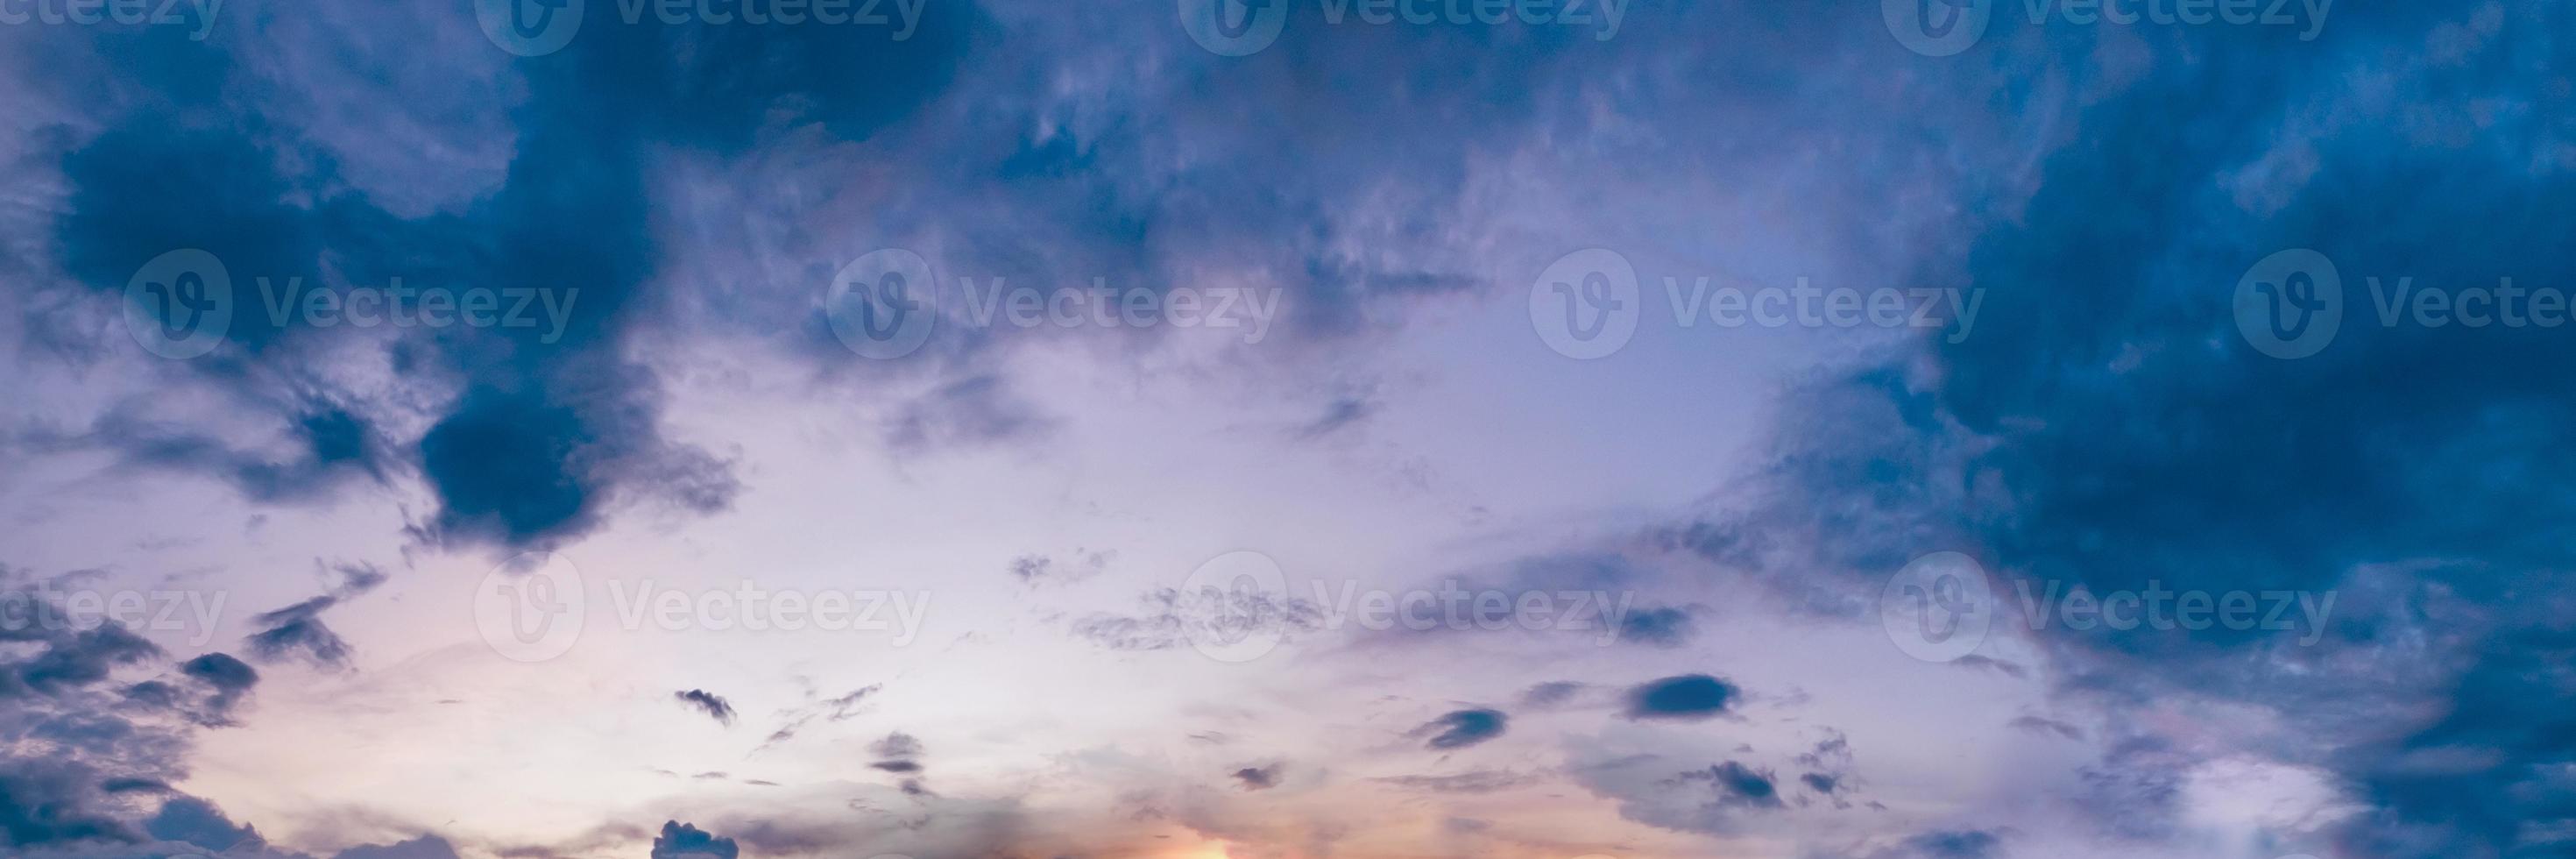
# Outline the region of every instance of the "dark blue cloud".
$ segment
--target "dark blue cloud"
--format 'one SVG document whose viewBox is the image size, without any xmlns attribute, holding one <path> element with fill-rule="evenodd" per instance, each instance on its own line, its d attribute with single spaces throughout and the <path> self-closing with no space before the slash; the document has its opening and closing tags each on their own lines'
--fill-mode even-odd
<svg viewBox="0 0 2576 859">
<path fill-rule="evenodd" d="M 2576 596 L 2557 572 L 2570 564 L 2576 457 L 2554 437 L 2576 417 L 2576 342 L 2561 328 L 2380 323 L 2371 278 L 2433 290 L 2576 285 L 2576 259 L 2557 250 L 2576 215 L 2576 172 L 2537 153 L 2563 150 L 2571 128 L 2559 94 L 2526 73 L 2571 61 L 2568 8 L 2518 2 L 2344 15 L 2294 61 L 2260 33 L 2142 31 L 2129 49 L 2155 68 L 2192 68 L 2192 74 L 2077 75 L 2085 91 L 2010 217 L 1980 221 L 1961 258 L 1926 262 L 1924 281 L 1989 291 L 1974 337 L 1926 345 L 1929 372 L 1864 371 L 1815 395 L 1792 420 L 1803 431 L 1774 471 L 1784 489 L 1754 529 L 1695 527 L 1678 541 L 1714 558 L 1767 563 L 1744 535 L 1805 535 L 1824 567 L 1886 576 L 1923 552 L 1966 548 L 1998 563 L 1998 588 L 2051 582 L 2094 590 L 2337 591 L 2343 599 L 2315 649 L 2286 646 L 2272 629 L 2049 629 L 2060 688 L 2114 707 L 2176 694 L 2208 695 L 2296 713 L 2325 740 L 2286 759 L 2328 769 L 2370 809 L 2337 829 L 2341 849 L 2360 855 L 2537 855 L 2533 833 L 2576 822 L 2576 796 L 2553 774 L 2571 762 L 2566 712 L 2576 692 L 2554 669 L 2576 655 L 2557 606 Z M 2338 336 L 2315 356 L 2286 361 L 2257 352 L 2237 329 L 2229 297 L 2254 262 L 2285 248 L 2315 248 L 2340 270 L 2346 314 Z M 2180 810 L 2167 797 L 2190 757 L 2158 751 L 2151 733 L 2122 741 L 2089 774 L 2102 827 L 2127 838 L 2160 839 Z M 2103 45 L 2058 33 L 2041 49 L 2077 63 Z M 2386 75 L 2369 96 L 2352 91 L 2352 73 Z M 2427 755 L 2476 764 L 2424 766 Z"/>
<path fill-rule="evenodd" d="M 1465 748 L 1485 742 L 1503 734 L 1507 728 L 1508 716 L 1500 711 L 1479 708 L 1455 711 L 1443 715 L 1409 732 L 1407 736 L 1415 739 L 1428 738 L 1427 747 L 1438 750 Z"/>
<path fill-rule="evenodd" d="M 120 841 L 133 839 L 132 829 L 117 819 L 87 807 L 83 788 L 57 773 L 14 773 L 0 770 L 0 846 L 23 847 L 83 841 Z"/>
<path fill-rule="evenodd" d="M 1873 854 L 1873 859 L 1990 859 L 2006 855 L 2003 846 L 2006 836 L 1999 831 L 1969 830 L 1942 830 L 1922 833 L 1909 838 L 1895 848 Z"/>
<path fill-rule="evenodd" d="M 736 712 L 730 703 L 723 697 L 697 689 L 674 692 L 673 698 L 686 706 L 703 713 L 721 724 L 730 727 L 735 720 Z"/>
<path fill-rule="evenodd" d="M 351 655 L 351 646 L 321 621 L 320 612 L 338 603 L 334 597 L 323 596 L 254 616 L 251 620 L 264 628 L 244 639 L 254 657 L 270 662 L 299 657 L 324 666 L 345 667 Z"/>
<path fill-rule="evenodd" d="M 1683 646 L 1695 635 L 1697 630 L 1690 611 L 1672 606 L 1632 611 L 1620 623 L 1618 638 L 1621 642 L 1639 644 L 1669 649 Z"/>
<path fill-rule="evenodd" d="M 734 839 L 716 836 L 689 824 L 667 821 L 654 841 L 650 855 L 651 859 L 739 859 L 740 848 Z"/>
<path fill-rule="evenodd" d="M 211 851 L 221 851 L 260 843 L 259 835 L 254 827 L 236 824 L 212 804 L 198 798 L 181 796 L 165 801 L 154 817 L 145 824 L 144 830 L 154 838 L 188 844 Z"/>
<path fill-rule="evenodd" d="M 723 509 L 736 489 L 722 463 L 659 436 L 659 380 L 625 354 L 664 255 L 652 240 L 651 150 L 659 146 L 729 158 L 778 128 L 814 127 L 842 140 L 862 140 L 920 108 L 943 90 L 984 19 L 972 4 L 931 5 L 917 31 L 897 41 L 881 28 L 672 26 L 597 15 L 563 54 L 519 63 L 531 97 L 512 112 L 518 148 L 499 189 L 456 213 L 394 216 L 335 176 L 333 160 L 278 116 L 288 107 L 266 81 L 241 72 L 218 42 L 172 45 L 166 54 L 103 38 L 101 51 L 143 61 L 124 65 L 68 56 L 98 74 L 84 102 L 99 105 L 107 129 L 66 148 L 61 165 L 70 191 L 55 228 L 61 270 L 95 289 L 115 294 L 147 259 L 184 247 L 211 251 L 237 279 L 236 295 L 253 294 L 254 278 L 273 278 L 284 298 L 403 280 L 414 285 L 551 291 L 567 298 L 563 328 L 439 329 L 392 345 L 395 366 L 430 389 L 459 390 L 412 451 L 441 507 L 419 533 L 434 540 L 530 545 L 579 536 L 616 502 L 658 496 L 702 512 Z M 109 427 L 98 436 L 149 464 L 214 472 L 260 502 L 315 497 L 347 471 L 385 476 L 369 410 L 410 409 L 410 397 L 283 415 L 309 437 L 306 461 L 263 463 L 213 438 L 174 431 L 136 438 L 134 428 Z M 218 353 L 190 364 L 250 401 L 275 400 L 278 386 L 328 390 L 300 356 L 345 333 L 259 312 L 244 300 Z"/>
<path fill-rule="evenodd" d="M 1779 808 L 1784 805 L 1778 794 L 1776 776 L 1768 770 L 1757 770 L 1735 761 L 1728 761 L 1701 771 L 1683 773 L 1678 779 L 1685 782 L 1707 782 L 1716 796 L 1714 804 L 1723 808 L 1745 808 L 1764 809 Z"/>
<path fill-rule="evenodd" d="M 458 859 L 459 855 L 450 841 L 437 835 L 425 835 L 405 841 L 384 845 L 367 845 L 350 848 L 334 855 L 331 859 Z"/>
<path fill-rule="evenodd" d="M 1727 714 L 1731 705 L 1742 698 L 1742 690 L 1729 682 L 1709 675 L 1694 674 L 1664 678 L 1646 683 L 1629 690 L 1626 714 L 1630 719 L 1705 719 Z"/>
<path fill-rule="evenodd" d="M 321 614 L 345 601 L 367 593 L 388 580 L 388 574 L 370 563 L 326 565 L 325 572 L 338 580 L 327 593 L 286 607 L 256 615 L 250 621 L 261 628 L 244 639 L 253 657 L 269 663 L 296 657 L 327 668 L 348 668 L 353 648 L 323 622 Z"/>
<path fill-rule="evenodd" d="M 1244 790 L 1252 791 L 1264 790 L 1275 787 L 1284 768 L 1284 764 L 1273 764 L 1265 766 L 1241 768 L 1231 775 Z"/>
</svg>

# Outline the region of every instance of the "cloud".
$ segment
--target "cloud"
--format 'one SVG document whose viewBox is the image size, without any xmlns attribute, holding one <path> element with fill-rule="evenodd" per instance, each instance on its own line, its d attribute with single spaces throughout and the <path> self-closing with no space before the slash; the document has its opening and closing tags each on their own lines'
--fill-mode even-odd
<svg viewBox="0 0 2576 859">
<path fill-rule="evenodd" d="M 1535 783 L 1539 780 L 1532 776 L 1497 770 L 1476 770 L 1452 775 L 1434 776 L 1416 775 L 1381 777 L 1374 780 L 1404 789 L 1439 794 L 1465 794 L 1469 795 L 1494 793 Z"/>
<path fill-rule="evenodd" d="M 343 669 L 349 667 L 352 650 L 348 643 L 323 623 L 320 614 L 344 601 L 357 597 L 384 583 L 389 575 L 370 564 L 341 564 L 324 568 L 341 581 L 327 593 L 290 606 L 253 616 L 252 623 L 263 628 L 245 638 L 253 657 L 269 663 L 297 657 L 323 667 Z"/>
<path fill-rule="evenodd" d="M 2035 734 L 2055 736 L 2071 740 L 2082 740 L 2085 736 L 2085 732 L 2077 726 L 2064 722 L 2036 716 L 2021 716 L 2011 721 L 2011 727 Z"/>
<path fill-rule="evenodd" d="M 729 727 L 735 722 L 736 712 L 730 703 L 720 696 L 697 689 L 674 692 L 674 699 L 695 710 L 702 712 L 722 725 Z"/>
<path fill-rule="evenodd" d="M 1551 681 L 1533 685 L 1522 693 L 1520 700 L 1524 707 L 1544 709 L 1565 704 L 1589 687 L 1584 683 L 1570 681 Z"/>
<path fill-rule="evenodd" d="M 919 760 L 926 750 L 918 738 L 904 732 L 894 732 L 870 745 L 870 752 L 880 759 L 870 765 L 873 769 L 904 776 L 898 783 L 905 794 L 918 797 L 931 795 L 917 776 L 927 769 Z"/>
<path fill-rule="evenodd" d="M 247 826 L 236 826 L 214 805 L 171 789 L 188 775 L 187 760 L 198 729 L 223 725 L 234 703 L 257 683 L 257 674 L 228 655 L 208 654 L 171 666 L 162 650 L 111 619 L 95 627 L 77 630 L 52 624 L 0 624 L 0 638 L 9 644 L 0 655 L 0 734 L 12 739 L 0 752 L 0 845 L 13 853 L 157 843 L 172 836 L 210 842 L 256 836 Z M 163 849 L 163 855 L 195 848 Z M 14 576 L 0 567 L 0 580 Z"/>
<path fill-rule="evenodd" d="M 1366 421 L 1383 408 L 1383 404 L 1375 399 L 1359 396 L 1343 396 L 1332 401 L 1321 416 L 1296 430 L 1295 436 L 1301 440 L 1311 441 L 1334 435 Z"/>
<path fill-rule="evenodd" d="M 1972 337 L 1933 340 L 1802 394 L 1752 516 L 1675 532 L 1702 556 L 1834 588 L 1843 575 L 1869 589 L 1922 553 L 1964 550 L 1986 561 L 1998 589 L 2084 586 L 2092 592 L 2299 592 L 2340 597 L 2329 616 L 2282 627 L 2038 629 L 2049 688 L 2111 716 L 2081 802 L 2107 834 L 2154 846 L 2185 837 L 2193 823 L 2176 795 L 2189 761 L 2207 756 L 2118 718 L 2146 707 L 2296 715 L 2308 739 L 2282 745 L 2239 719 L 2202 723 L 2188 743 L 2329 771 L 2367 811 L 2337 819 L 2331 837 L 2342 851 L 2370 855 L 2515 855 L 2576 823 L 2551 773 L 2567 760 L 2550 738 L 2569 695 L 2546 666 L 2574 657 L 2558 609 L 2576 596 L 2561 578 L 2575 505 L 2561 490 L 2576 462 L 2548 431 L 2575 416 L 2576 341 L 2532 326 L 2429 325 L 2380 313 L 2399 286 L 2453 296 L 2576 279 L 2551 225 L 2576 222 L 2576 170 L 2527 154 L 2564 148 L 2566 130 L 2543 120 L 2490 123 L 2472 104 L 2545 104 L 2509 57 L 2565 57 L 2575 42 L 2502 22 L 2564 18 L 2534 2 L 2502 2 L 2337 21 L 2339 47 L 2287 64 L 2257 40 L 2146 30 L 2116 49 L 2150 69 L 2184 61 L 2204 72 L 2266 81 L 2219 97 L 2193 81 L 2156 72 L 2093 80 L 2044 131 L 2029 184 L 1966 204 L 2012 215 L 1974 222 L 1956 253 L 1921 261 L 1915 281 L 1982 289 L 1987 309 Z M 2330 345 L 2308 358 L 2274 358 L 2243 331 L 2229 297 L 2257 260 L 2294 247 L 2315 250 L 2337 265 L 2348 313 Z M 2111 45 L 2048 42 L 2049 53 L 2108 61 Z M 2475 766 L 2424 766 L 2432 755 L 2470 755 Z M 2349 83 L 2363 69 L 2380 83 L 2359 93 Z M 1781 558 L 1745 549 L 1757 532 Z M 2019 723 L 2066 737 L 2057 723 Z"/>
<path fill-rule="evenodd" d="M 2004 832 L 1984 830 L 1937 830 L 1911 836 L 1897 846 L 1870 854 L 1870 859 L 1992 859 L 2003 856 Z"/>
<path fill-rule="evenodd" d="M 1667 649 L 1677 648 L 1687 643 L 1697 631 L 1690 612 L 1682 608 L 1663 607 L 1630 612 L 1620 623 L 1618 638 L 1621 642 L 1647 645 Z"/>
<path fill-rule="evenodd" d="M 386 444 L 365 418 L 337 404 L 318 400 L 280 408 L 276 429 L 283 438 L 279 444 L 244 446 L 179 422 L 151 417 L 139 402 L 130 401 L 108 408 L 84 432 L 70 433 L 39 427 L 21 433 L 17 441 L 33 454 L 101 450 L 115 454 L 119 468 L 204 475 L 228 483 L 245 499 L 262 504 L 297 504 L 324 501 L 359 477 L 381 483 L 388 479 Z"/>
<path fill-rule="evenodd" d="M 1630 690 L 1627 695 L 1627 717 L 1633 719 L 1667 719 L 1690 720 L 1706 719 L 1728 714 L 1730 706 L 1742 698 L 1742 691 L 1730 682 L 1709 675 L 1693 674 L 1665 678 L 1645 683 Z"/>
<path fill-rule="evenodd" d="M 1022 583 L 1032 586 L 1048 582 L 1064 583 L 1068 584 L 1082 581 L 1100 575 L 1117 555 L 1116 551 L 1103 551 L 1095 552 L 1077 549 L 1071 557 L 1060 563 L 1056 559 L 1036 554 L 1024 555 L 1013 560 L 1010 567 L 1010 574 Z"/>
<path fill-rule="evenodd" d="M 921 742 L 914 736 L 900 732 L 895 732 L 871 744 L 870 748 L 871 752 L 882 758 L 916 758 L 923 754 L 924 748 Z"/>
<path fill-rule="evenodd" d="M 187 843 L 211 851 L 221 851 L 262 842 L 255 828 L 237 824 L 210 803 L 193 797 L 178 796 L 165 801 L 156 815 L 144 825 L 145 832 L 155 839 Z"/>
<path fill-rule="evenodd" d="M 188 660 L 179 666 L 181 674 L 211 686 L 214 692 L 206 704 L 209 726 L 228 724 L 231 711 L 258 682 L 259 676 L 251 666 L 232 656 L 222 653 L 209 653 Z"/>
<path fill-rule="evenodd" d="M 1230 643 L 1256 636 L 1274 636 L 1283 641 L 1324 628 L 1325 610 L 1310 600 L 1283 593 L 1204 587 L 1195 589 L 1161 588 L 1149 591 L 1140 599 L 1145 612 L 1135 615 L 1096 613 L 1074 620 L 1069 631 L 1075 636 L 1112 651 L 1159 651 L 1202 643 Z"/>
<path fill-rule="evenodd" d="M 739 859 L 740 849 L 734 838 L 718 837 L 703 831 L 693 825 L 667 821 L 653 841 L 650 859 Z"/>
<path fill-rule="evenodd" d="M 808 707 L 792 714 L 788 722 L 773 732 L 756 751 L 766 749 L 792 739 L 817 718 L 833 723 L 844 721 L 858 714 L 864 701 L 882 689 L 882 684 L 871 684 L 835 698 L 819 701 Z"/>
<path fill-rule="evenodd" d="M 347 667 L 352 651 L 347 642 L 323 624 L 319 616 L 322 611 L 336 604 L 335 598 L 325 596 L 313 598 L 294 605 L 253 616 L 252 622 L 265 628 L 245 638 L 253 657 L 269 662 L 299 657 L 324 667 Z"/>
<path fill-rule="evenodd" d="M 1702 771 L 1686 772 L 1677 777 L 1682 782 L 1707 782 L 1716 796 L 1715 804 L 1720 807 L 1733 808 L 1776 809 L 1783 805 L 1777 791 L 1776 778 L 1770 770 L 1756 770 L 1735 761 L 1728 761 Z"/>
<path fill-rule="evenodd" d="M 1479 708 L 1455 711 L 1443 715 L 1407 733 L 1407 738 L 1418 739 L 1428 737 L 1428 749 L 1446 750 L 1470 747 L 1501 736 L 1506 730 L 1508 717 L 1500 711 Z"/>
<path fill-rule="evenodd" d="M 948 83 L 975 12 L 952 6 L 907 40 L 861 45 L 869 28 L 793 28 L 777 39 L 723 26 L 594 25 L 552 62 L 521 64 L 526 98 L 509 113 L 516 148 L 498 186 L 443 212 L 398 215 L 336 171 L 343 162 L 311 128 L 243 115 L 268 115 L 295 99 L 228 57 L 229 39 L 158 45 L 169 52 L 143 64 L 64 52 L 68 66 L 96 71 L 121 98 L 65 98 L 99 113 L 82 124 L 102 129 L 73 143 L 60 161 L 66 193 L 53 234 L 63 272 L 101 294 L 116 295 L 146 260 L 178 248 L 206 249 L 247 289 L 264 277 L 281 286 L 285 303 L 401 282 L 420 289 L 480 288 L 557 298 L 555 325 L 392 331 L 315 324 L 300 314 L 237 313 L 217 354 L 190 364 L 247 405 L 269 404 L 313 435 L 310 455 L 271 466 L 201 434 L 144 435 L 111 425 L 94 440 L 136 452 L 137 462 L 212 472 L 259 500 L 311 499 L 397 455 L 408 458 L 439 503 L 417 534 L 440 543 L 548 544 L 587 534 L 616 506 L 659 500 L 702 514 L 724 510 L 739 489 L 725 462 L 662 435 L 660 378 L 628 349 L 658 298 L 664 253 L 648 219 L 660 190 L 648 152 L 665 144 L 718 155 L 739 154 L 773 122 L 867 136 L 919 107 Z M 396 391 L 366 398 L 315 369 L 317 356 L 343 349 L 378 351 L 400 370 Z M 417 438 L 379 442 L 371 426 L 423 426 Z M 296 391 L 316 391 L 345 409 L 311 411 Z M 101 39 L 105 52 L 139 50 Z"/>
<path fill-rule="evenodd" d="M 333 859 L 459 859 L 459 854 L 452 843 L 442 837 L 434 835 L 423 835 L 412 839 L 388 845 L 367 845 L 350 848 L 334 855 Z"/>
<path fill-rule="evenodd" d="M 1283 769 L 1283 764 L 1273 764 L 1262 767 L 1248 767 L 1237 770 L 1232 775 L 1244 790 L 1250 791 L 1266 790 L 1276 785 Z"/>
</svg>

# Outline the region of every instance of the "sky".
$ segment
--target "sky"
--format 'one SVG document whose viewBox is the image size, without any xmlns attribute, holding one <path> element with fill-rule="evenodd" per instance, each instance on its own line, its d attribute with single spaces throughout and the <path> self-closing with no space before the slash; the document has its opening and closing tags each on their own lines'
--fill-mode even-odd
<svg viewBox="0 0 2576 859">
<path fill-rule="evenodd" d="M 1433 859 L 1828 859 L 2534 857 L 2576 852 L 2576 455 L 2576 323 L 2576 8 L 2550 2 L 1399 0 L 0 0 L 0 681 L 0 854 L 48 859 Z"/>
</svg>

